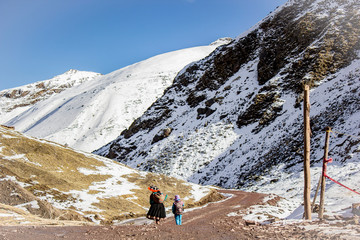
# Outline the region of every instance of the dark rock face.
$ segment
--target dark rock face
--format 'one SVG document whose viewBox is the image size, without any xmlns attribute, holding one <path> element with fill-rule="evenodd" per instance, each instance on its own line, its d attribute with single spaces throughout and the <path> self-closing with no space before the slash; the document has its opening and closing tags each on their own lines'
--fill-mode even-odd
<svg viewBox="0 0 360 240">
<path fill-rule="evenodd" d="M 155 110 L 155 112 L 151 119 L 150 119 L 143 121 L 139 120 L 141 119 L 137 119 L 129 128 L 125 130 L 121 133 L 125 138 L 129 138 L 141 130 L 147 129 L 151 129 L 160 123 L 164 119 L 165 119 L 170 116 L 171 112 L 171 110 L 167 107 L 161 104 L 154 104 L 153 106 Z"/>
<path fill-rule="evenodd" d="M 263 94 L 258 94 L 255 98 L 253 102 L 245 112 L 241 115 L 238 118 L 237 124 L 240 129 L 241 127 L 255 122 L 259 122 L 259 124 L 263 125 L 275 117 L 275 115 L 267 114 L 268 110 L 271 110 L 271 112 L 279 112 L 281 109 L 281 107 L 277 108 L 271 106 L 276 100 L 276 99 L 280 97 L 275 93 L 273 92 L 269 92 L 271 93 Z"/>
<path fill-rule="evenodd" d="M 19 99 L 23 98 L 24 100 L 21 104 L 17 104 L 7 109 L 8 113 L 9 112 L 19 107 L 23 107 L 31 105 L 33 105 L 38 102 L 42 100 L 47 98 L 56 93 L 59 93 L 65 90 L 67 88 L 60 88 L 44 89 L 42 85 L 37 85 L 36 88 L 40 88 L 36 90 L 38 91 L 32 92 L 28 91 L 24 91 L 21 89 L 16 89 L 9 91 L 4 90 L 0 96 L 1 97 L 3 97 L 11 99 Z"/>
<path fill-rule="evenodd" d="M 257 32 L 255 31 L 228 47 L 224 46 L 218 48 L 216 52 L 211 55 L 205 62 L 200 62 L 191 67 L 190 73 L 197 69 L 204 72 L 202 75 L 195 78 L 187 72 L 178 76 L 174 83 L 174 87 L 180 88 L 181 87 L 187 86 L 191 83 L 196 81 L 196 86 L 189 94 L 189 96 L 186 101 L 189 106 L 196 107 L 201 102 L 207 99 L 205 95 L 201 94 L 202 91 L 207 90 L 216 91 L 233 75 L 238 71 L 243 64 L 248 62 L 255 57 L 254 53 L 259 43 L 259 38 Z"/>
<path fill-rule="evenodd" d="M 325 0 L 317 11 L 307 13 L 295 20 L 294 19 L 302 10 L 307 8 L 313 1 L 304 1 L 303 6 L 299 3 L 284 9 L 272 19 L 261 24 L 260 28 L 271 34 L 266 34 L 259 54 L 258 75 L 259 84 L 264 84 L 278 73 L 286 75 L 283 87 L 299 93 L 303 90 L 302 85 L 309 84 L 312 88 L 319 81 L 328 75 L 336 72 L 337 70 L 346 66 L 356 58 L 355 50 L 360 48 L 358 38 L 360 31 L 360 26 L 359 15 L 354 12 L 356 8 L 355 4 L 346 5 L 344 9 L 344 15 L 336 21 L 332 21 L 338 13 L 334 11 L 327 16 L 320 18 L 315 14 L 327 7 L 328 2 Z M 288 63 L 290 67 L 284 68 Z"/>
<path fill-rule="evenodd" d="M 165 138 L 166 138 L 171 134 L 172 130 L 171 128 L 168 128 L 164 129 L 161 131 L 162 132 L 156 135 L 155 136 L 152 141 L 152 145 L 153 144 L 162 140 Z"/>
<path fill-rule="evenodd" d="M 210 115 L 216 111 L 216 109 L 212 109 L 208 107 L 204 107 L 206 108 L 198 108 L 197 110 L 198 114 L 197 119 L 199 119 L 205 116 L 206 117 L 210 116 Z"/>
<path fill-rule="evenodd" d="M 184 177 L 192 181 L 205 184 L 214 184 L 225 187 L 241 187 L 257 181 L 277 164 L 285 164 L 285 169 L 289 169 L 302 162 L 302 117 L 297 113 L 301 110 L 303 85 L 308 83 L 313 91 L 324 82 L 337 78 L 336 73 L 350 65 L 358 58 L 360 29 L 360 3 L 349 0 L 340 1 L 326 0 L 318 2 L 313 0 L 294 0 L 267 17 L 248 34 L 218 48 L 206 58 L 190 65 L 175 78 L 173 85 L 165 91 L 163 97 L 157 101 L 138 119 L 107 149 L 99 150 L 97 153 L 146 170 Z M 359 88 L 355 82 L 359 79 L 359 70 L 342 77 L 332 86 L 323 87 L 328 93 L 324 93 L 324 99 L 328 99 L 326 94 L 342 92 L 320 111 L 330 111 L 331 115 L 320 112 L 312 114 L 313 143 L 318 149 L 324 127 L 336 124 L 342 124 L 359 110 Z M 343 144 L 336 147 L 334 151 L 345 150 L 342 156 L 345 160 L 349 153 L 356 151 L 356 141 L 348 139 Z M 219 150 L 221 146 L 219 139 L 228 138 L 230 125 L 238 136 L 226 148 Z M 226 126 L 215 134 L 209 133 L 210 127 L 216 125 Z M 161 130 L 171 126 L 171 137 L 163 137 Z M 178 173 L 185 162 L 190 166 L 187 172 Z M 236 173 L 228 175 L 231 166 L 236 169 Z M 198 146 L 191 142 L 195 140 L 202 143 Z M 341 5 L 341 11 L 331 6 Z M 316 161 L 320 159 L 314 149 Z M 285 102 L 293 105 L 284 107 Z M 215 151 L 213 156 L 207 152 Z M 259 139 L 254 143 L 252 138 Z M 210 145 L 214 148 L 203 148 Z"/>
</svg>

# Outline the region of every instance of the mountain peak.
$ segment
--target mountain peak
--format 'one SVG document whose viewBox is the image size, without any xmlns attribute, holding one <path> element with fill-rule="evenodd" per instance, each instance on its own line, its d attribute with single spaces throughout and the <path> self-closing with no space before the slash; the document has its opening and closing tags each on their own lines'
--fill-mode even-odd
<svg viewBox="0 0 360 240">
<path fill-rule="evenodd" d="M 225 45 L 230 43 L 234 40 L 232 38 L 228 37 L 223 37 L 225 38 L 221 38 L 211 43 L 210 46 L 212 46 L 217 45 L 215 46 L 221 45 Z"/>
<path fill-rule="evenodd" d="M 74 69 L 70 69 L 63 74 L 74 74 L 80 71 L 75 69 Z"/>
</svg>

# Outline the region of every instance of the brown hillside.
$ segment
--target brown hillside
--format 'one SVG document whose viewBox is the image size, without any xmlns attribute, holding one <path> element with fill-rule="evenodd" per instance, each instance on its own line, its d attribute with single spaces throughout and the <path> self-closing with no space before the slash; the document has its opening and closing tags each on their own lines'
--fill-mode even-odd
<svg viewBox="0 0 360 240">
<path fill-rule="evenodd" d="M 198 196 L 192 196 L 196 192 L 193 188 L 195 185 L 167 176 L 136 171 L 129 168 L 117 162 L 91 154 L 75 151 L 71 149 L 54 143 L 27 137 L 11 129 L 0 127 L 0 189 L 3 193 L 0 199 L 0 203 L 12 206 L 20 206 L 30 213 L 45 218 L 67 220 L 78 220 L 83 221 L 87 219 L 99 223 L 109 224 L 124 219 L 145 215 L 149 206 L 149 192 L 146 187 L 154 183 L 165 193 L 169 195 L 169 199 L 178 193 L 185 199 L 188 206 L 195 206 L 222 197 L 212 188 L 196 186 L 196 190 L 203 193 Z M 171 207 L 171 199 L 165 202 L 166 207 Z"/>
</svg>

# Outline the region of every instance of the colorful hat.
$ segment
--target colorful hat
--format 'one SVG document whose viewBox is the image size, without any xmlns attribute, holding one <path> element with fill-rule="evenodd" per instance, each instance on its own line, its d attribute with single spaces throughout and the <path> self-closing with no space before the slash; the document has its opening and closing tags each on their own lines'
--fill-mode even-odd
<svg viewBox="0 0 360 240">
<path fill-rule="evenodd" d="M 175 201 L 179 201 L 180 200 L 180 196 L 179 195 L 175 195 L 174 199 Z"/>
<path fill-rule="evenodd" d="M 149 190 L 153 192 L 159 192 L 160 191 L 158 187 L 152 185 L 148 187 L 148 191 Z"/>
</svg>

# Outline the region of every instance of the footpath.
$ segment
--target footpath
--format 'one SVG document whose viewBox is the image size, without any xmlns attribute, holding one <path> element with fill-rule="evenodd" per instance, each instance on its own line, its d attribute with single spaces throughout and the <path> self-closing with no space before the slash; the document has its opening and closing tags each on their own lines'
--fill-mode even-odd
<svg viewBox="0 0 360 240">
<path fill-rule="evenodd" d="M 183 216 L 183 225 L 179 226 L 175 225 L 174 217 L 170 216 L 163 221 L 158 226 L 148 219 L 140 218 L 123 224 L 110 226 L 4 226 L 0 226 L 0 240 L 32 240 L 39 239 L 43 240 L 64 239 L 98 240 L 131 239 L 160 239 L 164 240 L 168 239 L 201 240 L 219 239 L 223 240 L 230 239 L 333 239 L 360 239 L 360 236 L 356 225 L 350 235 L 335 231 L 330 232 L 322 228 L 324 223 L 308 222 L 293 224 L 266 224 L 262 225 L 244 221 L 241 216 L 234 216 L 228 213 L 244 211 L 250 206 L 262 204 L 262 200 L 267 195 L 256 193 L 251 193 L 233 190 L 218 190 L 222 193 L 233 196 L 222 201 L 214 203 L 210 203 L 203 207 L 192 210 L 186 211 Z M 338 230 L 348 226 L 337 225 Z M 330 228 L 333 229 L 330 225 L 326 225 Z"/>
</svg>

